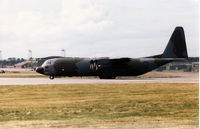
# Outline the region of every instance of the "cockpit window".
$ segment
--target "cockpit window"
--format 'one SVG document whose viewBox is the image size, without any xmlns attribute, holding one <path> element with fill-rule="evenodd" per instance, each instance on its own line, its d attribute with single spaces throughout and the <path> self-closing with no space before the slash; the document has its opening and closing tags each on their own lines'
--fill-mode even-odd
<svg viewBox="0 0 200 129">
<path fill-rule="evenodd" d="M 46 64 L 49 65 L 51 64 L 51 60 L 47 60 Z"/>
<path fill-rule="evenodd" d="M 42 66 L 52 65 L 51 64 L 51 60 L 48 60 L 44 62 Z"/>
</svg>

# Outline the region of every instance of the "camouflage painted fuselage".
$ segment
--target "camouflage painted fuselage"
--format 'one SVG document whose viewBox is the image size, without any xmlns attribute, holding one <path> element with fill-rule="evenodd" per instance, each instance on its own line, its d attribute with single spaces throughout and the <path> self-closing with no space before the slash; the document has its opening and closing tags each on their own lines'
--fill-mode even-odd
<svg viewBox="0 0 200 129">
<path fill-rule="evenodd" d="M 46 62 L 44 68 L 44 72 L 42 73 L 46 75 L 63 76 L 70 76 L 68 77 L 77 76 L 98 76 L 101 78 L 106 78 L 111 79 L 116 77 L 117 76 L 135 76 L 143 74 L 152 70 L 171 61 L 172 60 L 162 60 L 154 58 L 138 58 L 134 59 L 128 58 L 113 59 L 105 58 L 94 59 L 84 58 L 58 58 L 56 59 L 51 59 Z"/>
</svg>

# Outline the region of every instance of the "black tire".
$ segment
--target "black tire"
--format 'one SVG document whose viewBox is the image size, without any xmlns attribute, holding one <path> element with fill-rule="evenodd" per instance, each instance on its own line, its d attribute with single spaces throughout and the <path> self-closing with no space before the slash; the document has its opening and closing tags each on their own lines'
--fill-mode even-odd
<svg viewBox="0 0 200 129">
<path fill-rule="evenodd" d="M 50 80 L 53 80 L 55 78 L 53 77 L 55 76 L 51 75 L 49 76 Z"/>
<path fill-rule="evenodd" d="M 103 75 L 105 76 L 102 75 L 98 77 L 101 79 L 115 79 L 117 77 L 115 76 L 110 76 L 106 75 L 108 76 Z"/>
</svg>

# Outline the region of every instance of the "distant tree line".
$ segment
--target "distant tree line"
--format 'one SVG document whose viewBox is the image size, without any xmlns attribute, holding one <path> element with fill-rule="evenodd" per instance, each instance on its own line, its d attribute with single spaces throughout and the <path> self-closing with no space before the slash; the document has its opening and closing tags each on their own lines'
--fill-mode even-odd
<svg viewBox="0 0 200 129">
<path fill-rule="evenodd" d="M 8 66 L 12 66 L 18 63 L 24 62 L 26 60 L 23 58 L 9 58 L 6 60 L 0 60 L 0 66 L 3 67 Z"/>
</svg>

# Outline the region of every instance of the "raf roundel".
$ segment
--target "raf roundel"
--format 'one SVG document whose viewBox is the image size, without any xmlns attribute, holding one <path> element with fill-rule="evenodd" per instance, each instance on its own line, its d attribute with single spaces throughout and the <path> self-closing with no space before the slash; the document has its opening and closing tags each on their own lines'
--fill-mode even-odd
<svg viewBox="0 0 200 129">
<path fill-rule="evenodd" d="M 148 66 L 149 63 L 148 62 L 144 62 L 144 66 Z"/>
<path fill-rule="evenodd" d="M 175 49 L 174 47 L 173 52 L 176 53 L 177 49 L 176 51 L 176 47 Z"/>
</svg>

